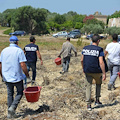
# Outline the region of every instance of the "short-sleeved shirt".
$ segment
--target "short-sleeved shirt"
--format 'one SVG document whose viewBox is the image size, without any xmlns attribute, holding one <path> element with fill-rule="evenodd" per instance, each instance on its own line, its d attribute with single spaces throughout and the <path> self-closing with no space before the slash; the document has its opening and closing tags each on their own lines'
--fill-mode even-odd
<svg viewBox="0 0 120 120">
<path fill-rule="evenodd" d="M 118 43 L 116 43 L 112 42 L 108 44 L 106 48 L 106 52 L 107 51 L 109 55 L 108 54 L 108 58 L 110 61 L 111 62 L 115 65 L 120 65 L 120 44 Z"/>
<path fill-rule="evenodd" d="M 40 48 L 36 45 L 32 43 L 27 45 L 26 45 L 24 49 L 24 50 L 26 54 L 27 63 L 28 62 L 36 62 L 37 60 L 37 55 L 36 51 L 40 50 L 38 49 Z"/>
<path fill-rule="evenodd" d="M 99 64 L 99 58 L 100 56 L 104 56 L 103 50 L 104 49 L 98 46 L 92 45 L 87 45 L 89 46 L 85 46 L 82 51 L 83 56 L 84 54 L 83 64 L 83 68 L 85 73 L 102 73 L 102 71 Z"/>
<path fill-rule="evenodd" d="M 2 50 L 0 58 L 0 61 L 2 65 L 2 72 L 3 80 L 7 82 L 15 83 L 20 81 L 24 79 L 23 71 L 20 64 L 22 62 L 26 62 L 26 58 L 22 49 L 15 44 L 10 44 L 10 46 Z"/>
</svg>

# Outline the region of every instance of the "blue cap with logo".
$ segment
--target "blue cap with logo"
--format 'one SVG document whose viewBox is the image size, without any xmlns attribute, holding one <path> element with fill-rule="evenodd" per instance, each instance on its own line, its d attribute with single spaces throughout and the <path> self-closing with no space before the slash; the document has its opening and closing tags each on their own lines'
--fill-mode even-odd
<svg viewBox="0 0 120 120">
<path fill-rule="evenodd" d="M 17 37 L 15 36 L 11 36 L 9 40 L 10 42 L 13 41 L 19 41 Z"/>
</svg>

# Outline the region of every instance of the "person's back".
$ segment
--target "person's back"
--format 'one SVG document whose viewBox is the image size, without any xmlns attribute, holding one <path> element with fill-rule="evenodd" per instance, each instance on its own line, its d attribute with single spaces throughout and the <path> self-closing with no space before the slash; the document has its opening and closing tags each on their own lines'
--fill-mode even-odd
<svg viewBox="0 0 120 120">
<path fill-rule="evenodd" d="M 110 79 L 108 85 L 108 90 L 116 89 L 115 84 L 116 79 L 118 75 L 118 73 L 120 70 L 120 45 L 117 40 L 118 40 L 118 35 L 117 34 L 113 34 L 112 37 L 113 41 L 107 45 L 107 46 L 104 53 L 106 57 L 107 53 L 108 54 L 108 58 L 107 62 L 108 60 L 107 64 L 108 62 L 108 67 L 110 71 Z"/>
<path fill-rule="evenodd" d="M 95 80 L 96 84 L 96 96 L 95 105 L 102 105 L 102 104 L 99 100 L 100 96 L 102 80 L 105 80 L 106 78 L 105 68 L 104 59 L 104 55 L 103 50 L 102 48 L 98 46 L 100 41 L 100 36 L 97 34 L 95 34 L 92 38 L 92 43 L 93 41 L 92 45 L 85 46 L 82 51 L 81 64 L 86 77 L 85 83 L 86 89 L 86 96 L 87 108 L 88 110 L 92 110 L 91 105 L 91 91 L 93 78 Z"/>
<path fill-rule="evenodd" d="M 30 44 L 26 45 L 24 48 L 24 52 L 26 56 L 27 62 L 26 63 L 28 71 L 30 71 L 30 67 L 32 70 L 32 79 L 34 83 L 36 76 L 36 69 L 37 55 L 38 57 L 41 61 L 41 66 L 43 63 L 42 58 L 39 51 L 39 47 L 36 45 L 35 44 L 36 39 L 34 38 L 36 37 L 32 36 L 30 38 Z"/>
<path fill-rule="evenodd" d="M 1 76 L 3 79 L 3 81 L 5 81 L 7 88 L 8 100 L 7 98 L 8 106 L 8 113 L 7 117 L 10 118 L 14 118 L 16 116 L 15 112 L 17 107 L 20 102 L 21 99 L 23 95 L 23 81 L 24 77 L 30 78 L 29 77 L 29 76 L 25 62 L 26 62 L 26 58 L 23 51 L 18 45 L 18 41 L 19 41 L 17 37 L 15 36 L 11 36 L 9 40 L 10 42 L 10 46 L 2 50 L 0 57 L 0 72 Z M 16 92 L 14 91 L 14 87 L 16 88 Z M 16 95 L 13 94 L 15 93 Z"/>
<path fill-rule="evenodd" d="M 75 48 L 70 42 L 70 38 L 68 37 L 66 42 L 63 43 L 61 52 L 60 53 L 58 57 L 61 57 L 61 53 L 63 56 L 63 71 L 59 73 L 64 74 L 66 72 L 68 72 L 70 60 L 71 54 L 72 49 L 73 50 L 75 54 L 75 56 L 77 56 L 77 52 Z"/>
<path fill-rule="evenodd" d="M 120 64 L 120 44 L 117 42 L 113 43 L 115 42 L 112 42 L 108 44 L 106 48 L 106 51 L 108 51 L 109 56 L 108 54 L 108 58 L 112 63 L 116 64 Z"/>
<path fill-rule="evenodd" d="M 84 55 L 84 59 L 83 63 L 84 67 L 83 65 L 84 71 L 86 73 L 102 73 L 99 63 L 99 56 L 101 51 L 103 51 L 103 49 L 101 47 L 93 45 L 87 45 L 89 46 L 85 46 L 83 49 L 82 54 Z"/>
<path fill-rule="evenodd" d="M 64 49 L 63 53 L 62 53 L 64 58 L 68 56 L 71 56 L 71 50 L 72 50 L 76 51 L 73 46 L 69 41 L 65 41 L 67 42 L 63 43 L 63 51 Z"/>
<path fill-rule="evenodd" d="M 24 50 L 26 54 L 27 63 L 28 62 L 36 62 L 37 60 L 37 55 L 36 51 L 39 50 L 38 46 L 32 43 L 31 43 L 27 45 L 26 45 L 24 49 Z"/>
<path fill-rule="evenodd" d="M 2 68 L 3 77 L 4 81 L 11 82 L 17 82 L 21 81 L 22 78 L 23 80 L 23 74 L 22 69 L 20 65 L 21 59 L 19 55 L 21 54 L 21 50 L 23 52 L 21 48 L 20 49 L 17 45 L 13 44 L 10 44 L 10 46 L 6 48 L 1 52 L 2 62 L 2 66 L 3 70 Z"/>
</svg>

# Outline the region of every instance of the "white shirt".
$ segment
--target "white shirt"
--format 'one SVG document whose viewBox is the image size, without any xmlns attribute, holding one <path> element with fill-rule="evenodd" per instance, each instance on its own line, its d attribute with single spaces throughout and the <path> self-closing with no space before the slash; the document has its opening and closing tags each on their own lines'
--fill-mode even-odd
<svg viewBox="0 0 120 120">
<path fill-rule="evenodd" d="M 1 52 L 0 61 L 2 65 L 2 72 L 3 80 L 7 82 L 15 83 L 20 81 L 24 79 L 23 73 L 20 63 L 22 62 L 26 62 L 26 58 L 22 49 L 15 44 L 10 44 L 10 46 L 2 50 L 4 51 Z"/>
<path fill-rule="evenodd" d="M 108 44 L 106 48 L 106 52 L 107 51 L 109 55 L 108 54 L 108 59 L 115 65 L 120 65 L 120 45 L 117 41 L 116 43 L 112 42 Z"/>
</svg>

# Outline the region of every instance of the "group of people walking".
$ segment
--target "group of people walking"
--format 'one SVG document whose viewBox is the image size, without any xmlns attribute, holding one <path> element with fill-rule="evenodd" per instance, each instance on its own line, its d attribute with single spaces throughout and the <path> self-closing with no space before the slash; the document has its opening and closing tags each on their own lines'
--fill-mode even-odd
<svg viewBox="0 0 120 120">
<path fill-rule="evenodd" d="M 15 111 L 23 95 L 23 91 L 24 87 L 23 84 L 23 80 L 27 79 L 25 83 L 29 83 L 30 82 L 34 83 L 36 76 L 36 68 L 37 56 L 40 60 L 42 65 L 44 64 L 43 63 L 41 55 L 39 51 L 39 48 L 35 43 L 36 40 L 34 36 L 30 36 L 30 44 L 26 45 L 23 50 L 18 46 L 18 42 L 19 42 L 18 38 L 16 36 L 12 36 L 9 40 L 10 42 L 10 46 L 2 50 L 0 57 L 0 73 L 3 80 L 6 83 L 8 96 L 8 118 L 11 118 L 16 116 Z M 86 96 L 87 108 L 88 110 L 92 110 L 91 103 L 91 94 L 92 80 L 95 79 L 96 83 L 96 96 L 95 105 L 101 105 L 100 98 L 102 80 L 103 82 L 106 78 L 106 73 L 109 68 L 110 72 L 110 80 L 108 86 L 108 90 L 111 90 L 113 87 L 115 90 L 115 81 L 117 77 L 117 74 L 120 70 L 120 45 L 117 41 L 118 38 L 116 33 L 112 36 L 114 40 L 106 46 L 105 52 L 103 52 L 103 48 L 99 47 L 100 37 L 99 35 L 95 34 L 92 39 L 92 44 L 84 47 L 82 51 L 81 64 L 86 77 L 85 83 L 86 91 Z M 71 55 L 71 51 L 73 50 L 75 54 L 76 58 L 77 56 L 77 52 L 74 46 L 70 42 L 70 38 L 67 38 L 66 42 L 63 43 L 62 49 L 58 57 L 62 57 L 60 56 L 63 55 L 63 69 L 60 73 L 60 74 L 64 74 L 69 71 L 69 66 Z M 107 70 L 107 65 L 105 59 L 105 58 L 108 53 L 108 68 Z M 32 80 L 29 75 L 30 67 L 32 70 Z M 17 91 L 15 98 L 14 97 L 14 87 L 16 87 Z"/>
<path fill-rule="evenodd" d="M 102 105 L 99 98 L 100 98 L 102 80 L 103 82 L 106 78 L 106 73 L 109 69 L 110 71 L 110 79 L 108 85 L 108 90 L 115 89 L 115 81 L 117 77 L 118 73 L 119 71 L 120 73 L 120 45 L 117 40 L 118 40 L 118 36 L 117 34 L 113 34 L 112 37 L 112 42 L 108 44 L 105 50 L 105 52 L 103 52 L 103 48 L 102 48 L 98 46 L 100 41 L 100 36 L 96 34 L 92 37 L 92 44 L 84 47 L 82 51 L 82 53 L 81 64 L 83 68 L 83 72 L 85 73 L 86 79 L 85 83 L 86 87 L 86 96 L 87 108 L 88 110 L 92 110 L 91 103 L 91 94 L 92 80 L 94 79 L 96 83 L 96 93 L 95 98 L 96 96 L 95 105 Z M 108 53 L 108 58 L 107 62 L 109 62 L 106 64 L 105 58 Z"/>
<path fill-rule="evenodd" d="M 25 84 L 30 83 L 34 83 L 36 76 L 36 69 L 37 55 L 41 62 L 41 66 L 43 63 L 42 58 L 40 52 L 39 53 L 39 48 L 35 43 L 36 40 L 34 36 L 31 36 L 30 39 L 30 44 L 26 45 L 23 50 L 18 46 L 19 42 L 18 38 L 15 36 L 11 36 L 9 40 L 10 41 L 10 45 L 4 49 L 2 50 L 0 58 L 0 73 L 3 80 L 6 83 L 7 89 L 8 98 L 7 96 L 8 106 L 8 114 L 7 116 L 8 118 L 17 117 L 17 115 L 15 113 L 17 107 L 23 95 L 24 86 L 23 81 L 24 83 L 23 79 L 24 81 L 25 79 Z M 30 67 L 32 70 L 32 80 L 29 75 Z M 15 98 L 14 97 L 14 87 L 16 87 L 17 92 Z"/>
</svg>

